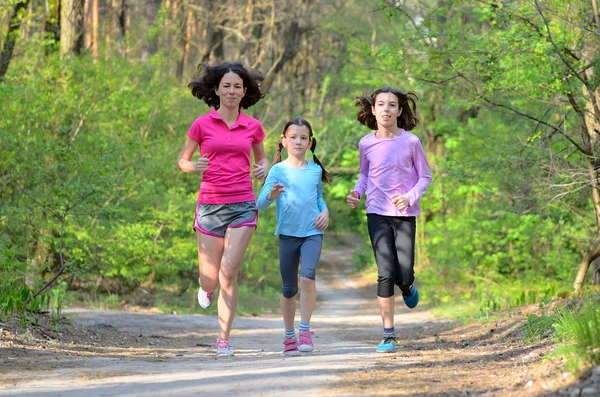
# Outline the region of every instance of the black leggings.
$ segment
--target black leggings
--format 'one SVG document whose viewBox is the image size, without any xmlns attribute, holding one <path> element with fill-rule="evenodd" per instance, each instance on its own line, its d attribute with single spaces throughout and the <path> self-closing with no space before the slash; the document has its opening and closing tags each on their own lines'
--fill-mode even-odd
<svg viewBox="0 0 600 397">
<path fill-rule="evenodd" d="M 378 275 L 377 296 L 386 298 L 394 296 L 394 285 L 398 286 L 405 294 L 409 292 L 409 288 L 414 282 L 414 254 L 416 230 L 416 217 L 404 217 L 384 216 L 376 214 L 367 214 L 368 230 L 378 269 Z"/>
</svg>

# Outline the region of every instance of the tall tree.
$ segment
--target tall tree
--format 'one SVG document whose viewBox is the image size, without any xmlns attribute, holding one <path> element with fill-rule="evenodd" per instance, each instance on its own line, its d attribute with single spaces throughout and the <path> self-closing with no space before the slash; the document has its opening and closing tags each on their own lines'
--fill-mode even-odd
<svg viewBox="0 0 600 397">
<path fill-rule="evenodd" d="M 70 56 L 74 54 L 79 54 L 83 43 L 83 25 L 82 4 L 80 0 L 61 0 L 60 31 L 60 52 L 61 56 L 66 57 Z"/>
<path fill-rule="evenodd" d="M 153 28 L 158 12 L 160 8 L 161 0 L 145 0 L 144 13 L 145 36 L 142 45 L 142 49 L 141 62 L 147 62 L 151 56 L 158 50 L 158 32 Z"/>
<path fill-rule="evenodd" d="M 19 1 L 14 5 L 11 18 L 10 19 L 8 30 L 5 38 L 2 52 L 0 56 L 0 81 L 3 80 L 8 70 L 16 42 L 16 38 L 22 21 L 23 15 L 29 4 L 29 0 Z"/>
<path fill-rule="evenodd" d="M 591 261 L 600 255 L 600 207 L 598 127 L 600 120 L 599 94 L 600 40 L 596 2 L 554 0 L 545 2 L 522 0 L 489 2 L 437 1 L 396 4 L 388 8 L 393 21 L 410 27 L 394 45 L 380 52 L 382 62 L 380 66 L 451 91 L 455 97 L 461 96 L 466 109 L 486 108 L 507 114 L 519 124 L 525 146 L 519 161 L 514 163 L 514 172 L 525 170 L 535 178 L 524 177 L 522 185 L 514 182 L 506 185 L 506 192 L 523 210 L 532 211 L 538 198 L 546 203 L 561 202 L 578 211 L 590 209 L 595 226 L 590 241 L 596 240 L 580 265 L 573 287 L 578 291 Z M 589 200 L 581 200 L 584 194 Z"/>
</svg>

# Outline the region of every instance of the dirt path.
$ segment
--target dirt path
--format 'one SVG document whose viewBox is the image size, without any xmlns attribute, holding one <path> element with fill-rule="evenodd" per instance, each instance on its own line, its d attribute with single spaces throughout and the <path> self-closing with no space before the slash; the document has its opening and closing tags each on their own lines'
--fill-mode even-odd
<svg viewBox="0 0 600 397">
<path fill-rule="evenodd" d="M 318 307 L 311 322 L 316 335 L 314 353 L 285 359 L 281 354 L 283 322 L 278 316 L 235 319 L 231 337 L 236 356 L 232 359 L 215 359 L 214 352 L 217 324 L 216 317 L 200 315 L 187 316 L 89 310 L 73 310 L 69 313 L 80 327 L 77 331 L 43 331 L 15 336 L 0 329 L 0 396 L 197 396 L 201 393 L 213 392 L 220 396 L 336 396 L 400 395 L 405 396 L 537 396 L 573 395 L 567 384 L 573 380 L 562 374 L 551 361 L 541 361 L 552 347 L 543 341 L 530 345 L 515 337 L 517 322 L 509 321 L 456 327 L 435 318 L 425 310 L 408 311 L 399 301 L 395 327 L 402 340 L 398 353 L 382 355 L 373 352 L 382 330 L 372 287 L 365 289 L 350 273 L 351 247 L 337 247 L 323 252 L 319 280 Z"/>
</svg>

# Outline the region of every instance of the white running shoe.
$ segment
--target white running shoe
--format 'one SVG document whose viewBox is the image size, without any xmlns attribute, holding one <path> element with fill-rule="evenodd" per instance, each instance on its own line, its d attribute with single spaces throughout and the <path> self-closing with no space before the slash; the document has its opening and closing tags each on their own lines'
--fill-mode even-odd
<svg viewBox="0 0 600 397">
<path fill-rule="evenodd" d="M 208 293 L 203 290 L 200 286 L 197 296 L 199 305 L 203 308 L 208 309 L 211 305 L 213 301 L 214 296 L 214 292 Z"/>
</svg>

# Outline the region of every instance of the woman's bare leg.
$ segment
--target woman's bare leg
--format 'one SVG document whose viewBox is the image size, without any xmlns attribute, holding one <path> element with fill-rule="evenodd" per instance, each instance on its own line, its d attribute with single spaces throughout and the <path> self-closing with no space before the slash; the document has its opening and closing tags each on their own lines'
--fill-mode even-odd
<svg viewBox="0 0 600 397">
<path fill-rule="evenodd" d="M 213 292 L 219 287 L 219 274 L 224 248 L 224 239 L 204 234 L 197 232 L 198 253 L 199 261 L 199 282 L 205 292 Z"/>
<path fill-rule="evenodd" d="M 224 248 L 218 278 L 220 286 L 220 290 L 218 302 L 218 318 L 220 330 L 219 334 L 219 338 L 224 339 L 229 339 L 231 327 L 237 307 L 239 296 L 238 283 L 237 278 L 243 257 L 255 230 L 255 227 L 228 228 L 224 240 Z"/>
</svg>

